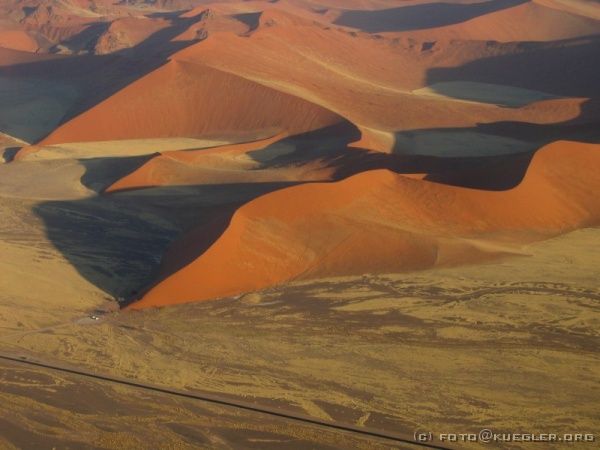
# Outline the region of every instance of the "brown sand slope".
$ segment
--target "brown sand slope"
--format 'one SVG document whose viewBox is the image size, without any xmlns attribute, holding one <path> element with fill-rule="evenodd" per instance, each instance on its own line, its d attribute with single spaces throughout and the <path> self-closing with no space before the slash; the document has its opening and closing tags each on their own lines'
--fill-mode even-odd
<svg viewBox="0 0 600 450">
<path fill-rule="evenodd" d="M 525 242 L 600 223 L 600 203 L 595 193 L 600 187 L 600 176 L 595 168 L 600 164 L 600 146 L 570 142 L 557 142 L 542 149 L 536 154 L 522 183 L 510 191 L 494 192 L 465 189 L 412 179 L 387 171 L 367 171 L 338 183 L 302 185 L 271 193 L 246 204 L 235 213 L 226 230 L 204 254 L 151 289 L 132 309 L 205 300 L 260 289 L 295 279 L 421 269 L 441 264 L 457 263 L 505 251 L 499 243 L 509 241 Z M 184 247 L 200 246 L 191 239 Z"/>
<path fill-rule="evenodd" d="M 215 9 L 214 5 L 204 5 L 180 15 L 182 19 L 193 19 L 196 21 L 182 33 L 173 40 L 178 41 L 188 41 L 196 39 L 205 39 L 210 33 L 219 32 L 231 32 L 236 34 L 243 35 L 251 31 L 253 27 L 255 13 L 252 12 L 248 13 L 236 13 L 228 11 L 221 12 L 221 8 Z M 228 6 L 228 4 L 222 5 L 218 4 L 215 6 Z"/>
<path fill-rule="evenodd" d="M 537 3 L 557 10 L 569 12 L 569 13 L 600 20 L 600 4 L 594 0 L 533 0 Z"/>
<path fill-rule="evenodd" d="M 105 54 L 110 53 L 137 45 L 146 39 L 154 33 L 169 26 L 169 21 L 164 19 L 152 19 L 144 17 L 130 17 L 128 18 L 118 19 L 112 22 L 106 31 L 99 38 L 95 46 L 95 54 Z"/>
<path fill-rule="evenodd" d="M 171 62 L 128 86 L 118 93 L 60 127 L 40 142 L 45 145 L 58 143 L 166 137 L 197 137 L 211 134 L 225 136 L 270 134 L 283 131 L 300 132 L 322 127 L 342 120 L 336 114 L 305 101 L 267 88 L 252 82 L 199 65 L 176 61 Z"/>
<path fill-rule="evenodd" d="M 493 104 L 457 102 L 449 98 L 433 98 L 411 94 L 412 90 L 425 87 L 427 74 L 431 66 L 454 66 L 481 56 L 485 46 L 474 46 L 470 53 L 460 53 L 453 44 L 447 44 L 433 54 L 424 55 L 419 46 L 383 39 L 375 39 L 368 35 L 359 35 L 336 29 L 329 29 L 277 10 L 267 10 L 261 16 L 261 25 L 250 37 L 241 37 L 230 34 L 214 34 L 201 43 L 179 52 L 173 59 L 184 61 L 200 61 L 215 68 L 287 93 L 301 97 L 333 111 L 364 129 L 387 133 L 402 130 L 449 127 L 465 127 L 477 124 L 509 120 L 525 121 L 535 123 L 551 123 L 575 119 L 580 113 L 581 99 L 561 100 L 558 108 L 552 101 L 534 103 L 527 107 L 506 109 Z M 368 64 L 356 64 L 356 61 L 368 61 Z"/>
<path fill-rule="evenodd" d="M 510 51 L 511 48 L 488 47 L 485 43 L 464 46 L 453 43 L 444 44 L 434 52 L 424 52 L 420 46 L 408 40 L 383 39 L 329 27 L 277 8 L 268 8 L 259 14 L 257 29 L 249 35 L 240 36 L 233 32 L 214 32 L 205 40 L 175 54 L 169 63 L 55 130 L 42 144 L 172 136 L 198 137 L 218 133 L 254 134 L 261 137 L 284 131 L 293 133 L 331 124 L 342 117 L 358 125 L 366 135 L 359 145 L 377 150 L 389 151 L 394 145 L 394 133 L 404 130 L 475 126 L 481 123 L 516 121 L 547 124 L 572 120 L 580 116 L 584 98 L 570 98 L 535 102 L 512 108 L 486 102 L 467 102 L 446 96 L 416 95 L 413 90 L 427 86 L 428 74 L 432 67 L 452 67 L 490 53 Z M 369 64 L 355 64 L 366 60 Z"/>
<path fill-rule="evenodd" d="M 22 30 L 12 30 L 9 29 L 5 30 L 0 30 L 0 47 L 29 52 L 35 52 L 38 48 L 37 42 L 28 34 Z M 3 25 L 0 21 L 0 27 Z"/>
</svg>

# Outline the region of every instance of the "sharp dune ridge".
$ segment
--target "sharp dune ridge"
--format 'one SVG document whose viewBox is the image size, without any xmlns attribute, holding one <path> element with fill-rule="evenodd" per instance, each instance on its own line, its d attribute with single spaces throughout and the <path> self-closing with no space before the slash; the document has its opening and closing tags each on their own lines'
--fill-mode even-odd
<svg viewBox="0 0 600 450">
<path fill-rule="evenodd" d="M 425 30 L 418 33 L 412 33 L 411 37 L 419 39 L 455 39 L 494 40 L 504 42 L 527 41 L 553 41 L 563 39 L 570 39 L 598 34 L 598 24 L 596 19 L 589 18 L 554 9 L 533 1 L 529 1 L 494 13 L 481 16 L 459 24 Z"/>
<path fill-rule="evenodd" d="M 309 48 L 303 30 L 308 26 L 303 19 L 295 19 L 291 24 L 263 27 L 248 37 L 240 37 L 233 33 L 219 33 L 172 56 L 167 64 L 118 92 L 111 97 L 58 128 L 40 143 L 45 144 L 120 139 L 182 136 L 193 137 L 206 133 L 241 131 L 262 126 L 300 132 L 327 125 L 336 120 L 349 120 L 365 130 L 374 130 L 382 135 L 404 130 L 474 126 L 476 124 L 515 120 L 534 123 L 564 122 L 578 118 L 585 98 L 567 98 L 534 102 L 511 111 L 498 105 L 473 102 L 460 104 L 454 98 L 413 95 L 412 89 L 427 87 L 424 80 L 426 68 L 419 60 L 419 53 L 413 49 L 382 44 L 369 37 L 354 37 L 345 31 L 316 28 Z M 233 104 L 215 94 L 239 84 L 239 92 L 266 97 L 259 86 L 270 89 L 274 107 L 285 94 L 314 105 L 313 111 L 300 119 L 302 108 L 293 107 L 273 111 L 277 118 L 262 118 L 264 125 L 256 121 L 269 110 L 255 114 L 243 107 L 263 109 L 260 102 L 241 99 Z M 176 92 L 163 99 L 155 98 L 156 85 L 174 85 L 185 98 L 178 102 Z M 390 138 L 370 140 L 375 150 L 390 151 Z M 352 63 L 357 57 L 367 59 L 366 54 L 378 70 L 369 65 L 364 69 L 354 69 Z M 280 11 L 268 10 L 267 22 L 295 16 Z M 416 64 L 411 79 L 396 76 L 407 64 Z M 192 114 L 202 114 L 210 107 L 213 114 L 191 125 Z M 165 108 L 172 123 L 161 120 Z M 291 62 L 296 68 L 291 78 L 288 68 Z M 140 114 L 133 115 L 126 112 L 139 107 Z M 193 101 L 196 106 L 192 110 L 184 105 Z M 185 81 L 189 80 L 189 88 L 180 88 Z M 345 94 L 349 90 L 355 93 L 351 99 Z M 276 57 L 280 54 L 286 54 L 286 60 Z M 201 101 L 212 101 L 200 108 Z M 420 80 L 413 77 L 421 71 Z M 247 123 L 249 115 L 255 123 Z M 371 100 L 376 95 L 377 103 Z"/>
<path fill-rule="evenodd" d="M 270 90 L 250 81 L 218 71 L 202 65 L 173 60 L 104 101 L 58 128 L 38 144 L 46 145 L 73 142 L 173 137 L 197 137 L 208 134 L 254 133 L 272 129 L 296 133 L 323 127 L 342 120 L 339 116 L 321 107 L 276 91 Z"/>
<path fill-rule="evenodd" d="M 600 163 L 600 145 L 557 142 L 537 151 L 522 182 L 515 188 L 502 192 L 483 192 L 407 178 L 389 171 L 368 171 L 339 182 L 328 184 L 311 184 L 289 188 L 263 196 L 241 207 L 233 216 L 226 230 L 204 254 L 154 287 L 138 302 L 131 305 L 132 309 L 205 300 L 234 295 L 300 279 L 371 273 L 386 273 L 427 268 L 440 264 L 454 264 L 486 256 L 487 251 L 471 244 L 470 239 L 494 240 L 508 244 L 504 251 L 509 253 L 510 245 L 548 237 L 584 226 L 600 225 L 600 206 L 594 191 L 600 187 L 600 179 L 596 169 Z"/>
</svg>

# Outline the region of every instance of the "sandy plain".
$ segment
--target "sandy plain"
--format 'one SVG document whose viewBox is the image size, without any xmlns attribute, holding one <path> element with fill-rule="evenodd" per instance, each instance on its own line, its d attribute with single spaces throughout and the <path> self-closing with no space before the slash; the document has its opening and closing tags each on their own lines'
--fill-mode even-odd
<svg viewBox="0 0 600 450">
<path fill-rule="evenodd" d="M 172 207 L 173 199 L 199 198 L 197 188 L 186 198 L 168 192 L 122 193 L 110 197 L 60 201 L 17 198 L 5 187 L 0 195 L 2 212 L 0 290 L 2 297 L 0 347 L 3 352 L 196 392 L 218 393 L 268 406 L 280 407 L 327 420 L 336 420 L 410 434 L 416 429 L 474 431 L 486 425 L 495 429 L 548 432 L 593 431 L 597 425 L 596 388 L 600 370 L 598 347 L 600 316 L 597 280 L 600 264 L 599 229 L 587 229 L 521 249 L 523 255 L 485 264 L 414 273 L 329 279 L 292 284 L 229 299 L 139 312 L 118 313 L 114 298 L 146 283 L 178 224 L 164 222 L 165 215 L 148 212 Z M 17 446 L 25 432 L 67 443 L 66 435 L 53 433 L 73 412 L 71 403 L 52 425 L 26 414 L 27 405 L 36 405 L 48 414 L 59 414 L 61 406 L 30 392 L 25 397 L 21 381 L 1 394 L 18 409 L 3 420 L 20 427 L 7 440 Z M 124 397 L 95 384 L 3 365 L 3 374 L 10 378 L 42 377 L 58 391 L 70 383 L 89 390 L 89 403 L 99 395 L 127 411 L 137 411 L 146 397 L 134 392 Z M 168 408 L 156 406 L 151 420 L 195 421 L 189 405 Z M 113 434 L 100 448 L 143 442 L 140 427 Z M 181 428 L 162 426 L 159 435 L 183 443 Z M 92 436 L 116 418 L 102 418 L 104 425 L 86 419 L 86 436 Z M 122 227 L 90 228 L 96 221 L 128 224 Z M 209 425 L 202 427 L 203 436 L 222 436 L 224 424 L 214 433 Z M 124 242 L 136 241 L 136 253 L 121 251 Z M 102 316 L 99 322 L 83 320 L 91 314 Z M 204 205 L 216 200 L 206 190 Z M 63 244 L 57 238 L 57 232 L 65 233 Z M 14 164 L 41 164 L 29 161 Z"/>
</svg>

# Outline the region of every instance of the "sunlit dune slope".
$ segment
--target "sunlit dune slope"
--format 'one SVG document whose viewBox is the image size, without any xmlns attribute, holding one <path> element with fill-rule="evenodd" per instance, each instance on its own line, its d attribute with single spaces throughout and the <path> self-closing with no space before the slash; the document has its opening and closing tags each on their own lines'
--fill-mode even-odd
<svg viewBox="0 0 600 450">
<path fill-rule="evenodd" d="M 434 98 L 412 94 L 412 90 L 427 86 L 428 73 L 432 66 L 455 66 L 497 50 L 493 44 L 487 51 L 483 42 L 467 47 L 467 52 L 459 45 L 448 43 L 434 52 L 423 52 L 420 46 L 408 41 L 379 39 L 366 35 L 321 26 L 275 9 L 266 11 L 261 15 L 259 28 L 247 38 L 228 33 L 213 34 L 205 41 L 179 52 L 173 59 L 181 61 L 198 61 L 220 70 L 305 99 L 331 110 L 365 130 L 382 133 L 391 133 L 403 130 L 473 126 L 477 124 L 511 120 L 535 123 L 551 123 L 572 120 L 579 116 L 582 99 L 559 100 L 561 107 L 555 107 L 554 101 L 538 102 L 520 108 L 504 108 L 495 104 L 458 101 L 452 98 Z M 375 149 L 385 150 L 384 139 L 367 141 L 377 144 Z M 358 65 L 357 61 L 369 61 Z"/>
<path fill-rule="evenodd" d="M 195 22 L 173 40 L 178 41 L 189 41 L 197 39 L 205 39 L 210 33 L 219 32 L 230 32 L 241 35 L 248 33 L 253 27 L 253 19 L 254 13 L 247 13 L 233 14 L 228 11 L 224 13 L 216 12 L 212 6 L 209 8 L 205 5 L 187 12 L 181 15 L 181 19 L 191 19 Z"/>
<path fill-rule="evenodd" d="M 167 137 L 198 137 L 211 134 L 219 136 L 287 132 L 302 132 L 329 125 L 341 120 L 337 115 L 323 108 L 303 100 L 265 87 L 247 80 L 196 64 L 179 61 L 173 61 L 128 86 L 116 94 L 58 128 L 39 144 L 46 145 L 60 143 Z"/>
<path fill-rule="evenodd" d="M 600 145 L 585 144 L 561 141 L 547 146 L 536 154 L 521 184 L 509 191 L 493 192 L 453 187 L 405 177 L 386 170 L 368 171 L 336 183 L 302 185 L 270 193 L 243 206 L 235 213 L 226 229 L 208 250 L 182 269 L 168 276 L 131 307 L 135 309 L 205 300 L 259 289 L 296 279 L 355 274 L 402 271 L 463 262 L 502 251 L 499 243 L 531 241 L 581 227 L 600 224 L 600 203 L 596 193 L 600 186 Z M 189 241 L 175 248 L 204 248 L 206 243 L 194 241 L 208 235 L 207 231 L 193 234 Z M 165 260 L 176 261 L 177 255 L 170 254 Z"/>
<path fill-rule="evenodd" d="M 102 54 L 110 53 L 137 45 L 142 42 L 153 34 L 169 26 L 169 21 L 162 19 L 154 19 L 143 17 L 127 17 L 129 18 L 118 19 L 112 22 L 108 28 L 98 39 L 95 46 L 95 54 Z"/>
<path fill-rule="evenodd" d="M 34 52 L 38 49 L 38 45 L 35 39 L 34 39 L 23 30 L 0 30 L 0 47 L 29 52 Z M 0 22 L 0 28 L 2 25 Z"/>
<path fill-rule="evenodd" d="M 298 17 L 322 23 L 329 24 L 329 20 L 327 15 L 320 12 L 324 10 L 319 7 L 301 2 L 297 4 L 292 1 L 286 0 L 279 0 L 276 2 L 272 2 L 261 0 L 250 0 L 242 2 L 208 2 L 182 14 L 182 17 L 198 17 L 202 15 L 206 16 L 207 22 L 223 22 L 224 18 L 231 20 L 236 20 L 245 23 L 251 31 L 258 26 L 261 14 L 266 10 L 274 9 L 284 11 Z"/>
<path fill-rule="evenodd" d="M 514 41 L 551 41 L 600 34 L 600 21 L 543 6 L 530 1 L 520 5 L 476 18 L 458 25 L 424 30 L 412 34 L 413 37 L 422 39 L 429 38 L 492 40 L 505 42 Z"/>
<path fill-rule="evenodd" d="M 600 20 L 600 4 L 594 0 L 533 0 L 538 4 L 546 6 L 560 11 L 564 11 L 581 16 Z"/>
<path fill-rule="evenodd" d="M 361 23 L 361 12 L 355 12 L 348 24 L 354 24 L 359 27 L 363 21 L 365 28 L 376 27 L 377 19 L 389 22 L 389 27 L 382 26 L 381 31 L 400 36 L 404 35 L 421 40 L 432 41 L 443 39 L 477 40 L 506 42 L 517 41 L 551 41 L 599 34 L 600 23 L 592 18 L 561 10 L 532 1 L 504 2 L 506 7 L 488 10 L 484 9 L 486 2 L 471 6 L 467 5 L 461 6 L 466 10 L 482 5 L 480 13 L 469 15 L 465 14 L 464 21 L 461 16 L 454 20 L 450 17 L 440 17 L 438 21 L 426 19 L 434 13 L 443 14 L 441 8 L 433 8 L 434 3 L 417 6 L 412 5 L 375 13 L 363 12 L 364 18 Z M 423 21 L 427 26 L 411 28 L 405 17 L 408 14 L 415 14 L 414 22 Z M 403 30 L 400 24 L 396 30 L 393 25 L 395 22 L 401 24 L 406 23 L 407 30 Z M 452 9 L 460 5 L 448 6 L 447 16 L 452 16 Z"/>
<path fill-rule="evenodd" d="M 357 125 L 365 135 L 358 145 L 374 150 L 391 151 L 394 146 L 394 133 L 411 130 L 476 126 L 480 124 L 508 121 L 548 124 L 572 121 L 580 117 L 585 97 L 558 98 L 536 101 L 506 108 L 503 103 L 464 101 L 461 97 L 421 95 L 418 90 L 430 84 L 430 74 L 437 68 L 455 67 L 482 58 L 521 50 L 495 43 L 475 42 L 443 42 L 426 51 L 419 42 L 409 39 L 389 39 L 327 26 L 298 14 L 292 14 L 280 7 L 266 7 L 258 13 L 247 12 L 220 17 L 219 8 L 200 13 L 203 17 L 193 34 L 202 31 L 202 21 L 232 20 L 253 30 L 250 34 L 238 35 L 243 30 L 209 33 L 207 38 L 173 55 L 167 64 L 133 83 L 55 130 L 40 144 L 160 137 L 203 137 L 216 134 L 253 135 L 258 138 L 282 132 L 292 133 L 315 129 L 345 119 Z M 221 9 L 232 9 L 234 4 L 224 4 Z M 499 86 L 507 91 L 511 86 Z"/>
</svg>

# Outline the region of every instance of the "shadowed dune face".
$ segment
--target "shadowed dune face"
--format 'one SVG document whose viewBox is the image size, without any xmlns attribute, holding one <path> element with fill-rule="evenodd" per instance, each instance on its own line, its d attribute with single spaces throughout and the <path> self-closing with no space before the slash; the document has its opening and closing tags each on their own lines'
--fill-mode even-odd
<svg viewBox="0 0 600 450">
<path fill-rule="evenodd" d="M 467 21 L 476 17 L 521 4 L 528 0 L 503 0 L 501 1 L 487 1 L 469 4 L 435 3 L 434 2 L 408 6 L 401 6 L 396 8 L 371 11 L 360 10 L 343 12 L 335 22 L 336 24 L 355 28 L 374 33 L 396 31 L 403 31 L 418 30 L 443 26 Z"/>
<path fill-rule="evenodd" d="M 497 8 L 483 14 L 477 14 L 468 20 L 449 24 L 443 24 L 431 28 L 393 33 L 397 36 L 409 36 L 414 39 L 434 41 L 441 39 L 447 40 L 452 39 L 510 42 L 521 41 L 552 41 L 589 36 L 599 34 L 599 21 L 592 18 L 566 12 L 539 3 L 535 0 L 531 1 L 506 3 L 504 8 L 500 8 L 501 2 L 486 2 L 486 7 L 498 3 Z M 476 5 L 462 5 L 467 8 Z"/>
<path fill-rule="evenodd" d="M 100 54 L 134 46 L 155 32 L 167 25 L 167 19 L 153 15 L 169 15 L 168 10 L 156 3 L 148 3 L 142 8 L 134 2 L 117 2 L 103 1 L 85 2 L 42 0 L 43 1 L 3 2 L 0 6 L 0 19 L 8 31 L 0 34 L 0 44 L 7 47 L 34 52 L 71 54 L 90 53 Z M 176 4 L 171 6 L 177 10 Z"/>
<path fill-rule="evenodd" d="M 128 18 L 118 19 L 112 22 L 105 32 L 99 37 L 95 45 L 95 54 L 102 54 L 111 53 L 125 48 L 129 48 L 139 44 L 147 39 L 153 34 L 170 26 L 169 21 L 160 18 L 154 19 L 144 18 Z"/>
<path fill-rule="evenodd" d="M 539 91 L 564 97 L 586 97 L 596 101 L 600 95 L 600 87 L 596 81 L 599 70 L 596 56 L 600 50 L 600 37 L 590 37 L 537 45 L 529 43 L 517 44 L 512 53 L 492 55 L 476 59 L 457 67 L 432 67 L 427 74 L 427 84 L 453 81 L 476 80 L 480 82 L 511 86 Z M 572 82 L 578 80 L 577 84 Z"/>
<path fill-rule="evenodd" d="M 23 79 L 9 75 L 0 75 L 0 101 L 4 106 L 0 111 L 0 131 L 28 142 L 34 142 L 54 130 L 71 106 L 82 95 L 79 91 L 68 83 L 45 79 L 40 73 L 36 78 Z"/>
</svg>

